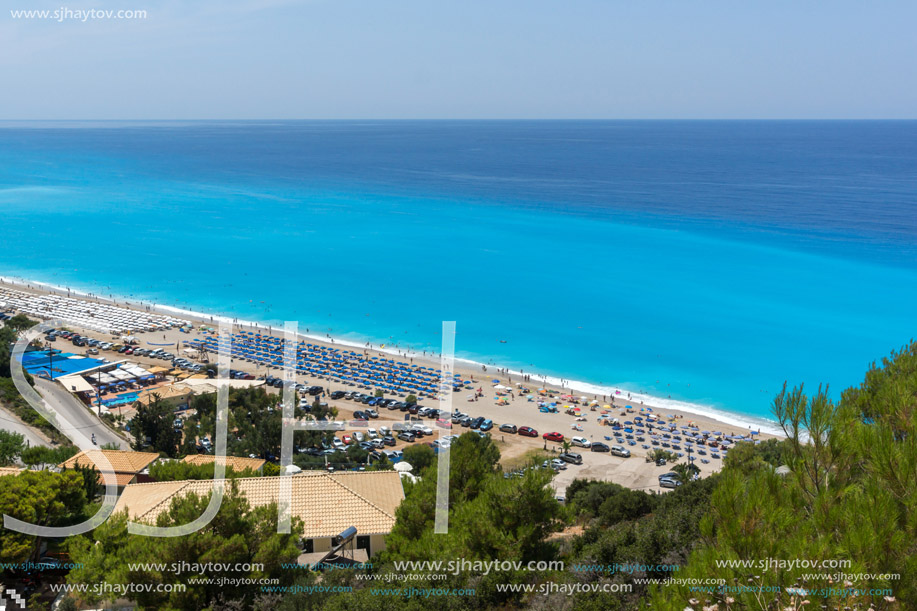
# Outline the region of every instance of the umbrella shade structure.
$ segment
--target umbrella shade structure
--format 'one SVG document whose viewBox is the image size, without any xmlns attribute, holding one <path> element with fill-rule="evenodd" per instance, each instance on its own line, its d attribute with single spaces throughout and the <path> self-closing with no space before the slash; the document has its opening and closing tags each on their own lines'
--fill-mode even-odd
<svg viewBox="0 0 917 611">
<path fill-rule="evenodd" d="M 394 469 L 400 472 L 409 472 L 413 470 L 413 466 L 406 462 L 402 461 L 395 464 Z"/>
</svg>

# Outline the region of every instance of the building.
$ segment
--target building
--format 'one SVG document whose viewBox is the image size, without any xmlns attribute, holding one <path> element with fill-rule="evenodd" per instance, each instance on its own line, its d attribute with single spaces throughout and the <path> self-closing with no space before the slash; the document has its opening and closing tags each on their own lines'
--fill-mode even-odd
<svg viewBox="0 0 917 611">
<path fill-rule="evenodd" d="M 125 451 L 121 450 L 90 450 L 81 452 L 59 465 L 60 469 L 73 469 L 78 466 L 87 467 L 97 470 L 100 468 L 93 459 L 99 460 L 102 455 L 109 461 L 115 474 L 119 493 L 130 484 L 145 481 L 152 481 L 148 474 L 148 468 L 161 458 L 158 453 Z M 100 474 L 100 480 L 104 485 L 104 479 Z"/>
<path fill-rule="evenodd" d="M 292 515 L 302 520 L 304 525 L 302 560 L 315 561 L 332 549 L 332 538 L 353 526 L 358 532 L 345 552 L 359 561 L 367 559 L 385 548 L 385 535 L 389 534 L 395 522 L 395 511 L 405 497 L 398 472 L 390 471 L 329 473 L 324 471 L 306 471 L 291 476 Z M 158 515 L 168 510 L 172 498 L 193 493 L 203 497 L 214 489 L 212 480 L 188 481 L 131 484 L 127 486 L 118 501 L 115 511 L 127 510 L 131 520 L 154 524 Z M 277 502 L 281 476 L 236 479 L 241 491 L 254 508 Z"/>
<path fill-rule="evenodd" d="M 190 406 L 190 402 L 195 393 L 188 386 L 179 384 L 171 384 L 171 385 L 155 387 L 142 390 L 138 395 L 136 401 L 147 407 L 158 399 L 161 403 L 169 406 L 174 410 L 187 410 Z"/>
<path fill-rule="evenodd" d="M 266 462 L 264 459 L 236 457 L 232 456 L 225 456 L 226 466 L 231 468 L 238 473 L 248 469 L 260 474 Z M 184 456 L 181 462 L 199 465 L 210 464 L 215 462 L 215 456 L 206 454 Z"/>
</svg>

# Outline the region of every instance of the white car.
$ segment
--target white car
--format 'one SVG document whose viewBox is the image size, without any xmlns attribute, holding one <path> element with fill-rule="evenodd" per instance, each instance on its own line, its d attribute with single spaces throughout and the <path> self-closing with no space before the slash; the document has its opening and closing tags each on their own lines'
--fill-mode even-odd
<svg viewBox="0 0 917 611">
<path fill-rule="evenodd" d="M 359 431 L 353 432 L 353 436 L 357 442 L 363 442 L 365 438 L 363 433 Z"/>
<path fill-rule="evenodd" d="M 590 441 L 583 437 L 572 437 L 571 442 L 573 446 L 578 446 L 584 448 L 590 448 L 592 444 Z"/>
<path fill-rule="evenodd" d="M 378 437 L 378 434 L 374 428 L 370 428 L 366 431 L 369 439 L 374 439 Z"/>
<path fill-rule="evenodd" d="M 381 426 L 379 430 L 381 435 L 381 436 L 385 437 L 390 435 L 391 431 L 388 426 Z"/>
<path fill-rule="evenodd" d="M 418 431 L 422 431 L 426 435 L 432 435 L 434 430 L 430 427 L 419 423 L 412 426 L 413 430 Z"/>
<path fill-rule="evenodd" d="M 345 445 L 340 438 L 336 437 L 334 437 L 332 441 L 332 444 L 334 448 L 343 448 L 346 446 Z"/>
</svg>

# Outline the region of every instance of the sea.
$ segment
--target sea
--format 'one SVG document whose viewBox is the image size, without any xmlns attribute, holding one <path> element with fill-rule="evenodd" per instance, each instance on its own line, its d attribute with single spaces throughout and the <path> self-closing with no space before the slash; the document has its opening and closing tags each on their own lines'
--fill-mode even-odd
<svg viewBox="0 0 917 611">
<path fill-rule="evenodd" d="M 443 321 L 456 321 L 455 354 L 478 365 L 565 380 L 584 393 L 628 392 L 661 404 L 773 429 L 772 401 L 782 387 L 803 384 L 812 393 L 825 384 L 833 397 L 862 381 L 867 367 L 912 340 L 917 300 L 917 121 L 207 121 L 203 122 L 0 122 L 0 274 L 98 294 L 274 325 L 295 320 L 303 333 L 429 355 L 441 349 Z"/>
</svg>

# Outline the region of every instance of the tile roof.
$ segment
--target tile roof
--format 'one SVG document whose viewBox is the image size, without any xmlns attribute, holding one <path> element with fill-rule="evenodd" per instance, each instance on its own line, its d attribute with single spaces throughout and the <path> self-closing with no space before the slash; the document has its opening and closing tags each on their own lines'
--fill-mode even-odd
<svg viewBox="0 0 917 611">
<path fill-rule="evenodd" d="M 14 467 L 0 467 L 0 477 L 10 475 L 17 475 L 22 472 L 22 469 Z"/>
<path fill-rule="evenodd" d="M 237 471 L 242 471 L 246 469 L 250 469 L 256 471 L 262 468 L 267 460 L 230 456 L 226 456 L 226 465 Z M 185 456 L 182 460 L 182 462 L 198 465 L 215 463 L 215 455 L 199 454 Z"/>
<path fill-rule="evenodd" d="M 81 452 L 59 465 L 62 468 L 73 468 L 77 465 L 98 468 L 92 459 L 104 455 L 110 462 L 115 472 L 132 473 L 138 473 L 160 458 L 159 453 L 125 451 L 121 450 L 91 450 Z"/>
<path fill-rule="evenodd" d="M 305 538 L 333 537 L 353 525 L 360 534 L 388 534 L 395 523 L 395 511 L 404 497 L 400 478 L 395 471 L 332 473 L 321 471 L 307 471 L 289 477 L 291 481 L 293 515 L 303 520 Z M 127 486 L 118 501 L 115 511 L 126 509 L 132 520 L 154 523 L 159 514 L 168 510 L 171 500 L 174 496 L 194 493 L 202 497 L 214 489 L 212 480 L 135 484 Z M 237 478 L 240 490 L 253 507 L 266 505 L 277 501 L 281 476 Z"/>
<path fill-rule="evenodd" d="M 114 472 L 117 487 L 123 487 L 133 483 L 136 479 L 137 475 L 136 473 Z M 98 480 L 101 485 L 106 485 L 103 473 L 98 473 Z"/>
</svg>

